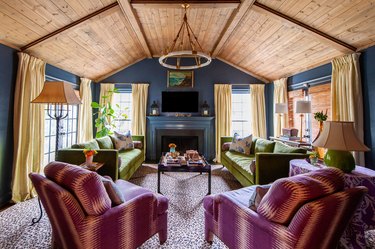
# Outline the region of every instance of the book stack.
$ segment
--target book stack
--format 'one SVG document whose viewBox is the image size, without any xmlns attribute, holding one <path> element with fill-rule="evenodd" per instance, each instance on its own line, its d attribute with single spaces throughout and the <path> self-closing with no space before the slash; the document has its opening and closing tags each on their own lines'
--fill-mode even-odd
<svg viewBox="0 0 375 249">
<path fill-rule="evenodd" d="M 202 159 L 194 160 L 190 159 L 190 161 L 189 159 L 187 163 L 188 165 L 189 166 L 204 166 L 205 164 L 203 160 Z"/>
</svg>

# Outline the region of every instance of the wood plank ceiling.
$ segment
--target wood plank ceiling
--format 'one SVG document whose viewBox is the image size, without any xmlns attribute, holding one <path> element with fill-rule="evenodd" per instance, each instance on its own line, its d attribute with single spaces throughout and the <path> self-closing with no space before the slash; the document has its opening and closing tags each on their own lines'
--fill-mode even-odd
<svg viewBox="0 0 375 249">
<path fill-rule="evenodd" d="M 329 62 L 332 58 L 366 48 L 375 44 L 375 0 L 256 0 L 207 0 L 199 1 L 190 0 L 191 6 L 188 12 L 188 19 L 203 48 L 212 53 L 213 57 L 226 62 L 266 82 L 281 78 Z M 145 58 L 158 57 L 172 42 L 182 21 L 183 11 L 178 1 L 164 0 L 117 0 L 0 0 L 0 43 L 19 49 L 44 60 L 48 63 L 83 77 L 99 80 Z"/>
</svg>

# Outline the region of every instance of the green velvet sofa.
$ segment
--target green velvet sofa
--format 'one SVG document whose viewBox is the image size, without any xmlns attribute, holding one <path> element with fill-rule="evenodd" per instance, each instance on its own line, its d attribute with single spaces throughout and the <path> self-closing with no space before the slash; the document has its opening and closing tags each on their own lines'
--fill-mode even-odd
<svg viewBox="0 0 375 249">
<path fill-rule="evenodd" d="M 107 175 L 115 180 L 120 178 L 126 180 L 130 179 L 136 170 L 141 166 L 145 159 L 144 140 L 144 136 L 132 135 L 132 141 L 140 141 L 134 149 L 119 151 L 115 149 L 113 141 L 110 136 L 94 139 L 85 143 L 75 144 L 68 148 L 65 148 L 58 151 L 56 159 L 58 161 L 79 165 L 86 161 L 83 153 L 83 149 L 86 148 L 96 149 L 98 153 L 94 157 L 94 161 L 104 163 L 104 166 L 97 171 L 101 175 Z"/>
<path fill-rule="evenodd" d="M 287 177 L 289 173 L 289 162 L 293 159 L 298 159 L 307 158 L 309 155 L 305 149 L 292 147 L 279 142 L 270 141 L 265 139 L 253 137 L 249 156 L 241 153 L 229 150 L 229 143 L 232 141 L 233 137 L 221 137 L 221 162 L 235 177 L 243 186 L 248 186 L 256 184 L 268 184 L 280 178 Z M 253 174 L 250 168 L 254 159 L 255 161 L 255 169 Z"/>
</svg>

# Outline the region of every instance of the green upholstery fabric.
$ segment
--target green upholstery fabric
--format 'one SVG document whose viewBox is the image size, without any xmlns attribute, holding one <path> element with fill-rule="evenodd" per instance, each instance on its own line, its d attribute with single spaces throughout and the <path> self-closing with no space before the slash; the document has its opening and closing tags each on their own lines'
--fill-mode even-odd
<svg viewBox="0 0 375 249">
<path fill-rule="evenodd" d="M 255 150 L 256 142 L 258 139 L 257 137 L 253 137 L 252 139 L 252 143 L 251 147 L 250 154 L 255 154 Z"/>
<path fill-rule="evenodd" d="M 225 151 L 225 156 L 232 162 L 232 166 L 236 166 L 236 167 L 241 174 L 245 176 L 248 180 L 254 182 L 254 177 L 250 170 L 250 165 L 254 159 L 254 155 L 248 156 L 247 156 L 242 153 L 231 151 L 227 151 L 226 153 Z"/>
<path fill-rule="evenodd" d="M 101 138 L 97 138 L 96 140 L 101 150 L 102 149 L 114 149 L 114 146 L 110 137 L 109 136 L 105 136 Z"/>
<path fill-rule="evenodd" d="M 79 165 L 85 162 L 85 157 L 83 153 L 83 149 L 89 147 L 93 148 L 97 150 L 98 154 L 95 155 L 94 160 L 96 162 L 101 162 L 105 165 L 99 169 L 98 173 L 103 176 L 106 175 L 110 176 L 114 181 L 120 178 L 126 180 L 130 179 L 136 170 L 141 166 L 145 159 L 144 136 L 134 135 L 136 136 L 132 136 L 133 141 L 139 141 L 143 143 L 142 149 L 135 149 L 123 151 L 119 152 L 118 150 L 114 149 L 105 149 L 99 148 L 99 144 L 96 140 L 92 140 L 86 143 L 74 145 L 75 148 L 65 148 L 58 151 L 57 155 L 56 160 L 73 164 Z M 108 139 L 98 139 L 103 147 L 109 145 L 105 145 Z M 119 166 L 119 160 L 122 163 Z M 109 141 L 112 141 L 109 136 Z"/>
<path fill-rule="evenodd" d="M 262 152 L 273 152 L 274 150 L 275 142 L 260 138 L 258 138 L 256 142 L 255 149 L 255 153 Z"/>
<path fill-rule="evenodd" d="M 280 142 L 276 142 L 273 153 L 301 153 L 306 154 L 306 150 L 301 148 L 293 147 Z"/>
<path fill-rule="evenodd" d="M 92 139 L 94 140 L 91 140 L 87 142 L 77 144 L 73 144 L 71 147 L 71 148 L 82 149 L 88 148 L 96 150 L 99 150 L 100 148 L 98 142 L 97 143 L 96 139 Z"/>
<path fill-rule="evenodd" d="M 223 166 L 225 166 L 243 186 L 248 186 L 256 184 L 267 184 L 284 177 L 288 177 L 289 171 L 289 160 L 306 158 L 309 156 L 304 149 L 299 148 L 297 149 L 293 148 L 293 150 L 299 151 L 302 153 L 275 153 L 274 151 L 275 143 L 261 138 L 253 138 L 253 142 L 254 148 L 251 150 L 264 150 L 270 152 L 262 152 L 252 153 L 249 155 L 243 155 L 245 154 L 229 151 L 222 151 L 220 160 Z M 250 171 L 250 165 L 255 158 L 256 171 L 254 175 Z M 221 137 L 221 145 L 226 142 L 230 142 L 232 137 Z M 277 150 L 281 150 L 280 146 Z"/>
</svg>

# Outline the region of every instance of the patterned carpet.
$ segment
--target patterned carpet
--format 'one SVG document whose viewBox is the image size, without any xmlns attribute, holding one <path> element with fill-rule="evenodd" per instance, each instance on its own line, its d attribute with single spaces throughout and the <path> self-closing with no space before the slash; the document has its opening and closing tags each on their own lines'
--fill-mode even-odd
<svg viewBox="0 0 375 249">
<path fill-rule="evenodd" d="M 226 248 L 224 244 L 216 238 L 211 246 L 204 241 L 204 213 L 202 205 L 203 198 L 207 192 L 207 175 L 201 175 L 194 173 L 165 173 L 161 179 L 161 192 L 169 198 L 170 203 L 168 211 L 168 239 L 164 245 L 160 246 L 157 235 L 153 237 L 142 245 L 141 249 L 156 248 L 171 248 L 175 249 L 186 248 Z M 33 199 L 13 206 L 0 213 L 0 248 L 51 248 L 51 230 L 48 219 L 44 214 L 40 223 L 30 227 L 32 218 L 39 215 L 37 200 Z M 212 193 L 218 193 L 242 187 L 240 185 L 228 171 L 220 166 L 213 166 L 212 179 Z M 157 176 L 157 171 L 155 165 L 149 164 L 144 164 L 132 177 L 131 182 L 149 189 L 156 192 Z M 375 248 L 375 235 L 367 232 L 368 248 Z"/>
</svg>

